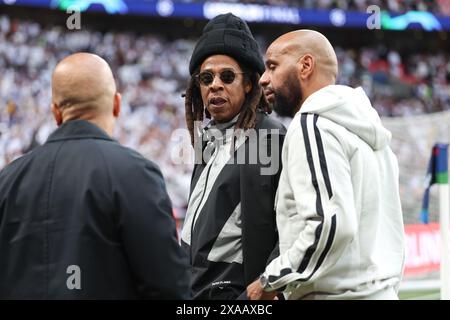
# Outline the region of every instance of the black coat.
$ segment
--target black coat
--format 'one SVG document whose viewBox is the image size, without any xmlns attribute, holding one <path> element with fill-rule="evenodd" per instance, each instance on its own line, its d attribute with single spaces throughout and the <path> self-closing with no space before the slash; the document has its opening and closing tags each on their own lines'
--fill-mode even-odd
<svg viewBox="0 0 450 320">
<path fill-rule="evenodd" d="M 190 298 L 188 263 L 187 258 L 177 241 L 171 205 L 159 167 L 136 152 L 120 145 L 92 123 L 80 120 L 73 120 L 65 123 L 53 133 L 45 144 L 13 162 L 0 173 L 0 298 L 64 299 L 117 298 L 167 298 L 171 299 Z"/>
<path fill-rule="evenodd" d="M 276 220 L 274 205 L 276 191 L 281 170 L 281 152 L 286 131 L 283 125 L 262 112 L 258 112 L 255 129 L 257 140 L 264 142 L 257 147 L 267 148 L 271 164 L 265 165 L 263 159 L 258 157 L 256 164 L 247 161 L 243 164 L 236 161 L 232 164 L 226 164 L 213 182 L 209 177 L 209 168 L 216 165 L 196 164 L 194 168 L 191 185 L 191 194 L 199 181 L 203 171 L 206 170 L 206 180 L 211 189 L 201 209 L 192 209 L 197 219 L 194 226 L 188 221 L 184 228 L 193 230 L 185 233 L 191 238 L 189 243 L 182 240 L 182 245 L 190 256 L 193 276 L 193 293 L 195 299 L 235 299 L 245 290 L 246 286 L 255 280 L 264 270 L 268 262 L 278 255 Z M 216 245 L 219 235 L 236 207 L 240 203 L 242 263 L 218 261 L 211 261 L 209 258 L 212 251 L 217 249 Z M 233 155 L 234 159 L 238 158 L 237 153 L 245 154 L 249 160 L 252 155 L 259 154 L 259 150 L 250 145 L 251 140 L 247 139 Z M 279 164 L 278 169 L 269 175 L 261 175 L 261 169 L 266 168 L 275 163 Z M 270 150 L 273 140 L 277 150 Z"/>
</svg>

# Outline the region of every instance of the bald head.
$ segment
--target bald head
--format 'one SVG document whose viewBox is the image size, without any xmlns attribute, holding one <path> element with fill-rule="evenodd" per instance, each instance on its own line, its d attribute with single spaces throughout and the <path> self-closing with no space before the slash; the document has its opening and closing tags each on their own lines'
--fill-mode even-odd
<svg viewBox="0 0 450 320">
<path fill-rule="evenodd" d="M 61 110 L 64 120 L 84 118 L 86 116 L 90 117 L 113 110 L 114 96 L 116 92 L 116 87 L 112 72 L 107 62 L 100 57 L 96 55 L 88 53 L 77 53 L 67 57 L 57 64 L 52 77 L 52 101 L 55 106 Z"/>
<path fill-rule="evenodd" d="M 338 65 L 336 55 L 332 46 L 326 37 L 318 32 L 310 30 L 298 30 L 283 35 L 276 39 L 268 48 L 266 54 L 266 69 L 259 82 L 263 88 L 268 102 L 271 103 L 273 108 L 279 115 L 293 117 L 298 111 L 309 96 L 319 90 L 329 85 L 335 84 L 338 71 Z"/>
<path fill-rule="evenodd" d="M 276 54 L 290 55 L 297 59 L 306 54 L 310 55 L 314 58 L 315 68 L 318 76 L 333 79 L 333 84 L 337 78 L 338 68 L 338 64 L 335 52 L 331 44 L 324 35 L 316 31 L 304 29 L 290 32 L 283 35 L 276 39 L 270 46 L 267 51 L 268 57 L 271 53 Z"/>
</svg>

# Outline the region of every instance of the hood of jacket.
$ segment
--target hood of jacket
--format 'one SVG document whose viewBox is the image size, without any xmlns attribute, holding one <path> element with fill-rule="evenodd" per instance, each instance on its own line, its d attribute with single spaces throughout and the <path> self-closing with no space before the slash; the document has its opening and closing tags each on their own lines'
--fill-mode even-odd
<svg viewBox="0 0 450 320">
<path fill-rule="evenodd" d="M 320 115 L 320 116 L 340 125 L 359 137 L 372 147 L 373 150 L 379 150 L 389 145 L 391 138 L 391 133 L 382 125 L 381 120 L 377 112 L 372 106 L 370 101 L 363 89 L 361 87 L 355 88 L 339 85 L 329 85 L 317 91 L 308 97 L 302 105 L 299 112 L 302 113 L 311 113 Z"/>
</svg>

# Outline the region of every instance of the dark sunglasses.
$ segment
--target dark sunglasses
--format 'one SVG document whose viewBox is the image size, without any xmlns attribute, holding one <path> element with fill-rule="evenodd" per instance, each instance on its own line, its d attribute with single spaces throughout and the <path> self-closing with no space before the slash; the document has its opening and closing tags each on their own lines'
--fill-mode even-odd
<svg viewBox="0 0 450 320">
<path fill-rule="evenodd" d="M 236 74 L 244 74 L 244 72 L 235 72 L 232 70 L 224 70 L 219 73 L 220 80 L 225 84 L 232 84 L 236 77 Z M 209 71 L 205 71 L 195 76 L 200 84 L 204 86 L 209 86 L 214 80 L 215 74 Z"/>
</svg>

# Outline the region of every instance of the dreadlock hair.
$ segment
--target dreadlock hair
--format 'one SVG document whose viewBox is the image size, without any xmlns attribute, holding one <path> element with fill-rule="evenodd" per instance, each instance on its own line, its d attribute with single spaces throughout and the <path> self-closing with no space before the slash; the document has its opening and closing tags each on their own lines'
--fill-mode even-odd
<svg viewBox="0 0 450 320">
<path fill-rule="evenodd" d="M 266 99 L 262 88 L 259 82 L 260 77 L 258 73 L 239 63 L 244 73 L 244 81 L 250 81 L 252 85 L 251 91 L 247 93 L 237 121 L 235 125 L 234 129 L 243 129 L 244 131 L 255 127 L 256 121 L 256 113 L 257 109 L 269 114 L 271 113 L 271 109 Z M 185 96 L 185 109 L 186 123 L 190 134 L 192 147 L 194 144 L 196 131 L 195 133 L 194 130 L 200 130 L 199 126 L 203 121 L 205 114 L 207 118 L 210 118 L 211 116 L 205 107 L 201 97 L 200 86 L 196 78 L 199 72 L 199 67 L 194 72 L 189 81 Z"/>
</svg>

